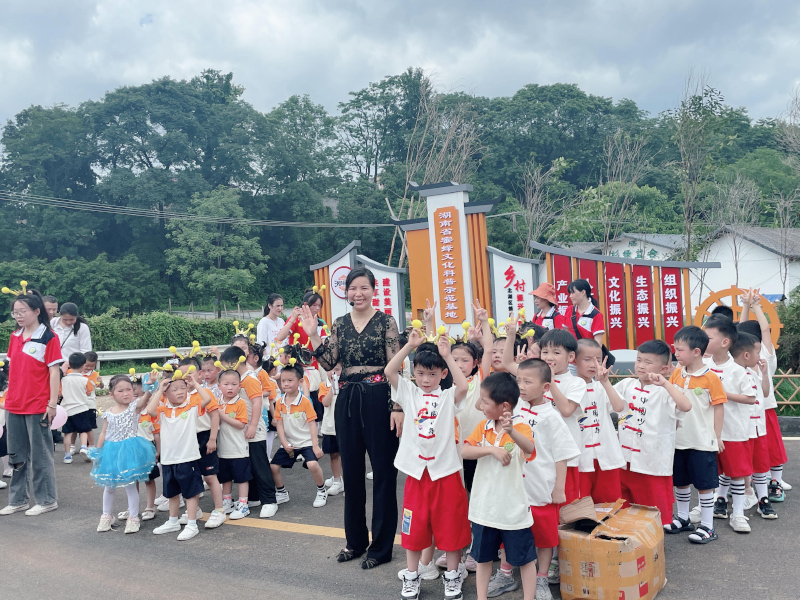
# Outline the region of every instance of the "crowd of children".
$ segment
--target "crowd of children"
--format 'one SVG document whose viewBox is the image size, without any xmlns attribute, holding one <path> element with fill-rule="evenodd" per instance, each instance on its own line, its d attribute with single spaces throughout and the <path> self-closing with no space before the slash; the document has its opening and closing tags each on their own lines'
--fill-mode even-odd
<svg viewBox="0 0 800 600">
<path fill-rule="evenodd" d="M 592 333 L 577 339 L 548 302 L 537 302 L 542 311 L 531 323 L 521 314 L 498 327 L 477 301 L 474 326 L 465 323 L 463 337 L 455 339 L 433 325 L 433 306 L 407 331 L 405 344 L 384 369 L 395 401 L 405 415 L 395 466 L 406 475 L 401 520 L 401 539 L 407 566 L 399 572 L 402 599 L 419 598 L 422 581 L 438 578 L 442 566 L 445 599 L 458 600 L 468 571 L 474 571 L 480 600 L 519 588 L 512 569 L 518 567 L 525 600 L 551 600 L 549 585 L 559 583 L 558 542 L 559 508 L 587 495 L 597 503 L 617 500 L 658 507 L 666 534 L 688 533 L 688 542 L 705 545 L 719 538 L 713 519 L 726 519 L 736 534 L 751 531 L 745 511 L 753 508 L 764 520 L 778 518 L 772 503 L 784 500 L 782 469 L 786 456 L 777 422 L 773 382 L 777 360 L 757 290 L 742 294 L 743 313 L 737 325 L 723 306 L 702 327 L 686 326 L 675 334 L 673 347 L 657 339 L 639 345 L 633 375 L 611 383 L 604 349 Z M 317 486 L 313 508 L 326 506 L 328 497 L 345 492 L 333 417 L 338 389 L 338 370 L 322 371 L 294 331 L 296 315 L 276 335 L 289 332 L 286 342 L 257 343 L 248 330 L 239 330 L 223 352 L 198 347 L 141 377 L 133 373 L 113 376 L 108 387 L 112 405 L 101 414 L 101 431 L 95 445 L 92 432 L 97 426 L 97 354 L 73 353 L 61 382 L 61 405 L 67 414 L 64 432 L 64 463 L 71 463 L 76 452 L 93 464 L 91 476 L 103 490 L 99 532 L 109 531 L 118 519 L 126 521 L 125 534 L 138 532 L 141 521 L 154 519 L 158 511 L 169 512 L 168 520 L 153 530 L 154 534 L 177 533 L 180 541 L 199 535 L 199 497 L 208 490 L 215 507 L 203 525 L 208 530 L 250 515 L 250 508 L 261 505 L 260 518 L 270 518 L 290 497 L 281 472 L 301 462 Z M 113 515 L 114 489 L 125 489 L 129 510 Z M 328 454 L 333 475 L 326 480 L 319 459 Z M 146 509 L 139 515 L 139 483 L 146 487 Z M 692 486 L 700 503 L 690 510 Z M 445 553 L 434 562 L 434 547 Z M 501 566 L 491 574 L 499 552 Z M 164 491 L 156 497 L 159 477 Z"/>
</svg>

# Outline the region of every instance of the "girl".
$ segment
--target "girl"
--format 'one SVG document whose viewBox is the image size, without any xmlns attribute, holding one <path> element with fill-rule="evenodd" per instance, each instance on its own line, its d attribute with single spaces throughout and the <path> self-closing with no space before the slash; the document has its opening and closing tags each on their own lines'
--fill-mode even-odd
<svg viewBox="0 0 800 600">
<path fill-rule="evenodd" d="M 268 347 L 285 338 L 278 338 L 278 333 L 285 327 L 285 321 L 281 316 L 284 306 L 284 299 L 280 294 L 274 293 L 268 296 L 267 305 L 264 310 L 264 315 L 257 325 L 256 336 L 256 341 L 264 347 Z"/>
<path fill-rule="evenodd" d="M 301 307 L 295 307 L 289 319 L 284 327 L 277 335 L 278 339 L 286 339 L 289 335 L 288 343 L 298 344 L 302 347 L 312 349 L 309 345 L 309 336 L 306 330 L 305 323 L 306 319 L 316 324 L 316 333 L 321 339 L 329 335 L 328 325 L 318 317 L 324 302 L 322 296 L 313 288 L 306 291 L 302 300 Z M 318 366 L 316 358 L 312 358 L 312 364 L 315 368 Z M 308 317 L 302 314 L 307 306 L 309 310 Z M 295 340 L 294 333 L 299 336 Z"/>
<path fill-rule="evenodd" d="M 548 330 L 553 329 L 561 329 L 567 327 L 567 322 L 564 316 L 558 310 L 556 303 L 556 294 L 555 289 L 552 284 L 546 282 L 541 284 L 534 290 L 529 293 L 534 296 L 534 301 L 538 311 L 534 318 L 533 323 Z"/>
<path fill-rule="evenodd" d="M 79 314 L 78 306 L 70 301 L 62 305 L 59 311 L 59 316 L 52 320 L 51 327 L 58 337 L 61 349 L 62 356 L 68 357 L 73 353 L 84 353 L 92 350 L 92 346 L 91 335 L 87 323 Z"/>
<path fill-rule="evenodd" d="M 98 440 L 96 452 L 92 452 L 95 463 L 90 474 L 97 485 L 104 486 L 103 501 L 103 510 L 97 532 L 110 531 L 114 520 L 112 512 L 115 488 L 121 487 L 125 489 L 128 499 L 128 517 L 125 534 L 139 532 L 140 522 L 138 515 L 139 497 L 136 485 L 138 481 L 148 481 L 150 473 L 155 465 L 155 446 L 143 438 L 138 436 L 139 416 L 147 401 L 145 396 L 136 401 L 132 383 L 129 375 L 120 374 L 113 377 L 109 386 L 114 405 L 102 414 L 103 426 Z"/>
<path fill-rule="evenodd" d="M 569 298 L 572 304 L 568 309 L 565 316 L 568 330 L 578 339 L 593 338 L 599 344 L 603 345 L 604 319 L 602 314 L 597 307 L 597 301 L 592 295 L 591 286 L 587 280 L 577 278 L 568 285 Z"/>
</svg>

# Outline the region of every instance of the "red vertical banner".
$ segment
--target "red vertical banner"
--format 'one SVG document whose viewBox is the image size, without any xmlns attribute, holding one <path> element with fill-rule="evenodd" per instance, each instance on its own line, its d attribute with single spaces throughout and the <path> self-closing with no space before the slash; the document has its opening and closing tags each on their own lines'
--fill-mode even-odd
<svg viewBox="0 0 800 600">
<path fill-rule="evenodd" d="M 627 348 L 624 282 L 623 264 L 618 263 L 604 262 L 604 284 L 606 300 L 606 307 L 607 339 L 611 350 Z"/>
<path fill-rule="evenodd" d="M 445 324 L 461 324 L 466 317 L 466 309 L 464 305 L 464 271 L 461 253 L 461 240 L 459 218 L 459 214 L 455 206 L 440 208 L 434 211 L 432 227 L 435 227 L 435 251 L 439 265 L 439 295 L 442 318 Z"/>
<path fill-rule="evenodd" d="M 558 309 L 564 315 L 571 304 L 569 299 L 568 286 L 572 279 L 571 264 L 571 260 L 568 256 L 560 255 L 553 255 L 553 282 L 556 292 L 556 297 Z"/>
<path fill-rule="evenodd" d="M 664 322 L 664 341 L 672 346 L 675 334 L 683 325 L 683 313 L 681 287 L 681 278 L 680 269 L 676 268 L 661 268 L 661 293 L 662 307 Z"/>
<path fill-rule="evenodd" d="M 597 297 L 598 292 L 597 271 L 596 262 L 591 260 L 583 259 L 578 260 L 579 277 L 588 281 L 591 286 L 593 296 Z"/>
<path fill-rule="evenodd" d="M 652 271 L 650 267 L 641 265 L 632 265 L 632 306 L 636 339 L 637 346 L 646 341 L 654 340 L 654 320 L 657 316 L 653 314 L 653 297 L 654 291 Z"/>
</svg>

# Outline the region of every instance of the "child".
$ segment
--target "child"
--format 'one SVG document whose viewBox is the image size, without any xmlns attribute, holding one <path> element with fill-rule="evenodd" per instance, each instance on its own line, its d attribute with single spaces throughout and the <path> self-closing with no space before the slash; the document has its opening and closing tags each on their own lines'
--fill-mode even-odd
<svg viewBox="0 0 800 600">
<path fill-rule="evenodd" d="M 337 364 L 330 373 L 330 381 L 326 381 L 324 387 L 328 391 L 320 396 L 320 402 L 325 406 L 321 429 L 323 435 L 322 444 L 322 451 L 330 456 L 332 476 L 324 482 L 330 496 L 344 493 L 344 485 L 342 475 L 342 467 L 336 435 L 334 415 L 336 401 L 339 389 L 338 383 L 341 372 L 341 365 Z"/>
<path fill-rule="evenodd" d="M 155 446 L 156 458 L 156 463 L 151 471 L 145 484 L 146 494 L 146 508 L 141 514 L 141 521 L 154 520 L 157 506 L 156 499 L 156 485 L 155 480 L 160 477 L 160 470 L 158 465 L 160 454 L 160 428 L 157 417 L 151 417 L 147 412 L 146 404 L 150 399 L 152 392 L 144 392 L 144 386 L 143 379 L 132 375 L 131 380 L 134 392 L 134 396 L 137 400 L 142 400 L 145 404 L 140 413 L 137 435 Z M 157 373 L 153 372 L 147 375 L 149 381 L 156 381 Z M 117 517 L 122 520 L 129 518 L 129 514 L 126 510 Z"/>
<path fill-rule="evenodd" d="M 626 463 L 610 416 L 611 412 L 621 413 L 626 409 L 624 404 L 615 393 L 613 402 L 606 391 L 610 384 L 601 345 L 593 339 L 583 338 L 578 341 L 578 349 L 575 362 L 578 376 L 587 383 L 587 391 L 581 405 L 583 415 L 579 420 L 581 435 L 581 453 L 579 466 L 580 478 L 580 497 L 590 496 L 595 503 L 615 502 L 621 496 L 620 479 L 620 469 Z"/>
<path fill-rule="evenodd" d="M 692 405 L 692 410 L 686 413 L 676 435 L 673 465 L 673 482 L 678 514 L 663 528 L 668 535 L 690 530 L 689 541 L 695 544 L 705 544 L 718 539 L 713 523 L 714 490 L 718 481 L 718 454 L 724 446 L 721 438 L 724 418 L 724 405 L 727 399 L 720 380 L 702 360 L 708 345 L 708 336 L 700 327 L 688 326 L 678 331 L 674 338 L 674 353 L 680 367 L 674 370 L 670 378 L 670 383 L 683 390 Z M 689 505 L 691 497 L 690 484 L 698 490 L 700 505 L 699 524 L 696 530 L 690 521 Z"/>
<path fill-rule="evenodd" d="M 250 514 L 248 503 L 249 482 L 252 478 L 248 444 L 245 435 L 248 419 L 246 404 L 239 395 L 241 384 L 241 375 L 235 370 L 224 370 L 219 377 L 219 386 L 222 393 L 219 436 L 219 479 L 222 484 L 223 502 L 223 515 L 229 513 L 232 520 L 242 519 Z M 232 482 L 238 483 L 239 501 L 234 508 L 232 501 Z"/>
<path fill-rule="evenodd" d="M 86 360 L 83 370 L 84 374 L 92 383 L 94 387 L 90 394 L 90 405 L 92 409 L 96 411 L 96 389 L 104 389 L 104 385 L 97 368 L 99 359 L 97 353 L 92 351 L 84 352 Z M 88 433 L 88 445 L 91 449 L 95 444 L 94 435 L 94 429 Z"/>
<path fill-rule="evenodd" d="M 185 500 L 187 511 L 187 524 L 177 539 L 182 541 L 191 539 L 199 534 L 196 519 L 199 495 L 203 490 L 201 470 L 198 464 L 200 453 L 197 441 L 197 417 L 212 400 L 212 395 L 200 386 L 193 374 L 191 365 L 185 377 L 179 368 L 171 378 L 164 378 L 148 403 L 147 410 L 150 417 L 158 417 L 161 425 L 161 461 L 164 477 L 163 488 L 164 494 L 169 500 L 169 520 L 152 531 L 157 535 L 180 531 L 179 514 L 181 494 Z M 190 389 L 198 393 L 189 396 Z"/>
<path fill-rule="evenodd" d="M 511 415 L 521 394 L 514 377 L 507 373 L 492 373 L 481 383 L 480 394 L 483 412 L 486 417 L 465 440 L 462 452 L 463 458 L 478 460 L 469 507 L 469 519 L 472 523 L 473 543 L 471 553 L 477 562 L 476 585 L 479 600 L 486 600 L 493 562 L 502 543 L 509 563 L 520 568 L 524 600 L 533 600 L 536 592 L 536 550 L 531 529 L 533 521 L 523 479 L 523 463 L 534 459 L 536 455 L 531 429 L 520 417 Z"/>
<path fill-rule="evenodd" d="M 737 339 L 737 330 L 732 321 L 724 316 L 717 315 L 709 318 L 705 325 L 705 331 L 709 338 L 709 342 L 706 352 L 705 363 L 720 378 L 728 400 L 724 405 L 724 417 L 721 436 L 723 444 L 718 457 L 720 472 L 714 511 L 714 518 L 728 518 L 727 501 L 726 497 L 730 488 L 732 495 L 732 509 L 729 523 L 736 533 L 749 533 L 751 529 L 744 515 L 745 478 L 753 474 L 752 454 L 749 438 L 750 408 L 755 402 L 755 395 L 752 384 L 743 368 L 735 362 L 730 354 L 730 350 Z"/>
<path fill-rule="evenodd" d="M 766 362 L 760 358 L 761 350 L 761 344 L 755 336 L 745 332 L 738 332 L 736 343 L 732 347 L 731 352 L 737 364 L 745 368 L 751 383 L 756 400 L 751 412 L 748 431 L 751 448 L 751 456 L 753 468 L 752 480 L 758 502 L 757 511 L 764 519 L 777 519 L 778 517 L 768 498 L 768 488 L 770 469 L 766 435 L 764 399 L 770 392 L 771 380 Z"/>
<path fill-rule="evenodd" d="M 96 451 L 92 453 L 95 463 L 90 474 L 97 485 L 104 486 L 103 501 L 103 510 L 97 532 L 110 531 L 114 520 L 113 513 L 114 488 L 121 487 L 125 489 L 128 497 L 128 518 L 125 530 L 126 534 L 138 532 L 141 524 L 138 515 L 139 497 L 135 482 L 146 481 L 155 464 L 155 447 L 137 435 L 138 425 L 138 416 L 145 403 L 144 398 L 136 402 L 129 375 L 117 375 L 112 378 L 109 388 L 115 404 L 103 414 L 103 426 L 99 437 Z"/>
<path fill-rule="evenodd" d="M 276 453 L 271 464 L 272 473 L 276 488 L 277 503 L 281 504 L 289 501 L 289 494 L 283 484 L 281 468 L 292 468 L 297 454 L 304 458 L 303 466 L 309 470 L 317 487 L 317 492 L 313 505 L 316 509 L 328 503 L 323 472 L 317 460 L 324 455 L 318 444 L 316 413 L 310 400 L 302 394 L 300 388 L 303 378 L 303 368 L 291 358 L 289 363 L 282 371 L 280 377 L 281 388 L 284 393 L 277 403 L 276 408 L 277 433 L 282 446 Z"/>
<path fill-rule="evenodd" d="M 249 368 L 245 363 L 246 351 L 234 345 L 224 351 L 220 357 L 221 365 L 230 368 L 235 368 L 241 377 L 241 385 L 239 393 L 248 410 L 248 425 L 245 431 L 245 437 L 248 441 L 249 454 L 251 465 L 252 481 L 254 489 L 252 504 L 261 502 L 260 518 L 270 518 L 276 514 L 278 509 L 275 492 L 275 488 L 266 447 L 267 430 L 262 418 L 263 398 L 263 389 L 255 371 Z"/>
<path fill-rule="evenodd" d="M 268 456 L 272 456 L 272 450 L 277 430 L 274 420 L 275 408 L 275 403 L 280 392 L 277 381 L 278 366 L 282 364 L 276 359 L 271 358 L 268 362 L 263 363 L 262 369 L 257 372 L 259 379 L 262 383 L 264 403 L 262 410 L 262 416 L 266 414 L 265 423 L 267 430 L 266 447 Z"/>
<path fill-rule="evenodd" d="M 97 427 L 97 415 L 90 397 L 94 392 L 94 385 L 84 374 L 84 368 L 87 362 L 84 353 L 73 353 L 68 357 L 69 369 L 61 381 L 62 408 L 67 412 L 68 418 L 62 429 L 65 450 L 64 463 L 70 465 L 73 461 L 71 448 L 77 434 L 80 440 L 80 453 L 84 458 L 86 462 L 90 461 L 88 450 L 88 434 Z"/>
<path fill-rule="evenodd" d="M 394 465 L 407 475 L 403 500 L 402 545 L 406 549 L 407 571 L 403 576 L 402 598 L 417 598 L 419 594 L 421 554 L 434 541 L 438 547 L 446 552 L 447 570 L 444 575 L 445 599 L 461 598 L 462 577 L 459 571 L 461 550 L 470 544 L 467 494 L 460 476 L 461 464 L 456 439 L 455 420 L 469 387 L 466 377 L 456 365 L 450 353 L 450 343 L 446 335 L 438 339 L 438 352 L 417 350 L 412 364 L 417 386 L 400 376 L 405 358 L 424 341 L 421 331 L 415 328 L 409 336 L 408 342 L 388 363 L 384 371 L 395 393 L 395 402 L 403 408 L 405 422 Z M 454 387 L 442 391 L 440 384 L 449 371 L 453 375 Z"/>
<path fill-rule="evenodd" d="M 613 396 L 617 394 L 629 408 L 619 419 L 619 439 L 626 464 L 620 474 L 621 496 L 626 500 L 626 504 L 633 503 L 657 507 L 661 514 L 662 526 L 672 522 L 672 508 L 673 504 L 672 475 L 676 430 L 685 413 L 691 411 L 692 405 L 681 390 L 666 379 L 671 367 L 671 351 L 669 346 L 661 340 L 651 340 L 639 345 L 635 366 L 635 378 L 627 378 L 606 390 L 612 402 L 620 402 Z"/>
</svg>

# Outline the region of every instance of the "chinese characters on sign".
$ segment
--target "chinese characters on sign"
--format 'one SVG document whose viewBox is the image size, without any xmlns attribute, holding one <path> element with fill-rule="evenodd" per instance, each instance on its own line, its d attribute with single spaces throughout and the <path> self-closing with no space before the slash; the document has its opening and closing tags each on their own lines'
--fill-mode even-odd
<svg viewBox="0 0 800 600">
<path fill-rule="evenodd" d="M 443 207 L 434 211 L 432 225 L 435 229 L 434 237 L 439 276 L 440 305 L 444 323 L 449 324 L 462 323 L 465 319 L 464 281 L 461 251 L 461 239 L 459 219 L 459 215 L 455 207 Z"/>
<path fill-rule="evenodd" d="M 392 290 L 392 280 L 388 277 L 376 277 L 376 287 L 372 302 L 373 307 L 389 315 L 393 315 L 393 311 L 396 311 L 395 302 L 395 296 Z"/>
<path fill-rule="evenodd" d="M 565 315 L 571 303 L 569 299 L 568 286 L 572 279 L 571 266 L 569 257 L 560 255 L 553 255 L 553 272 L 554 284 L 556 295 L 556 301 L 560 314 Z"/>
<path fill-rule="evenodd" d="M 661 268 L 661 283 L 662 305 L 664 323 L 664 341 L 672 346 L 674 340 L 674 335 L 683 325 L 683 312 L 680 279 L 680 270 L 677 268 Z"/>
<path fill-rule="evenodd" d="M 507 307 L 509 316 L 515 314 L 525 307 L 525 293 L 526 283 L 522 278 L 518 276 L 512 264 L 510 264 L 504 272 L 506 282 L 504 286 L 506 293 Z"/>
<path fill-rule="evenodd" d="M 609 348 L 613 350 L 627 347 L 624 283 L 623 264 L 605 262 L 605 289 L 607 313 L 607 331 Z"/>
<path fill-rule="evenodd" d="M 632 304 L 634 312 L 634 322 L 636 334 L 636 345 L 654 339 L 654 322 L 657 315 L 653 315 L 653 285 L 651 268 L 647 266 L 635 265 L 632 268 Z"/>
</svg>

